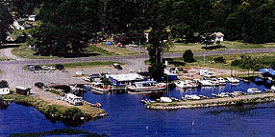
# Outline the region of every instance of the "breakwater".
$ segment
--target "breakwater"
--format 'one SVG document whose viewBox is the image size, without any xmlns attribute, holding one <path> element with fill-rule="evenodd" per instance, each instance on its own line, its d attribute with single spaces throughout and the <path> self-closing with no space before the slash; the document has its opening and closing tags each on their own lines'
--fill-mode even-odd
<svg viewBox="0 0 275 137">
<path fill-rule="evenodd" d="M 178 102 L 164 103 L 159 102 L 153 103 L 148 104 L 146 105 L 147 109 L 162 110 L 184 109 L 195 108 L 215 107 L 220 106 L 240 105 L 245 104 L 247 104 L 260 103 L 274 101 L 274 93 L 261 93 L 263 94 L 258 94 L 246 95 L 238 96 L 233 98 L 229 97 L 223 98 L 205 99 L 201 100 L 190 100 Z"/>
</svg>

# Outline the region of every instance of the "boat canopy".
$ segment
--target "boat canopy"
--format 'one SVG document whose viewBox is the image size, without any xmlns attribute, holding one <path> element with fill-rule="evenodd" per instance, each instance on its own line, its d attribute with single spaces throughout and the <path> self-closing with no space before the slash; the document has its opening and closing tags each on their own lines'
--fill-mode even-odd
<svg viewBox="0 0 275 137">
<path fill-rule="evenodd" d="M 136 82 L 136 84 L 144 84 L 153 83 L 157 84 L 157 82 L 155 81 L 143 81 L 139 82 Z"/>
</svg>

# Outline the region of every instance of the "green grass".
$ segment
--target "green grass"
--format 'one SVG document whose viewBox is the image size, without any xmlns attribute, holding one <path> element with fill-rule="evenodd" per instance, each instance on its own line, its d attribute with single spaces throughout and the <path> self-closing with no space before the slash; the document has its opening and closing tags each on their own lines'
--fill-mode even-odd
<svg viewBox="0 0 275 137">
<path fill-rule="evenodd" d="M 226 46 L 227 49 L 245 49 L 262 48 L 275 48 L 275 43 L 256 44 L 244 43 L 240 41 L 224 41 L 220 43 L 224 46 Z M 203 49 L 202 50 L 202 45 L 198 43 L 186 43 L 188 44 L 182 43 L 175 43 L 173 47 L 171 47 L 169 51 L 166 51 L 166 53 L 173 53 L 177 52 L 178 53 L 182 53 L 186 50 L 192 50 L 194 52 L 202 52 L 207 50 Z M 223 49 L 214 49 L 217 50 L 225 50 Z"/>
</svg>

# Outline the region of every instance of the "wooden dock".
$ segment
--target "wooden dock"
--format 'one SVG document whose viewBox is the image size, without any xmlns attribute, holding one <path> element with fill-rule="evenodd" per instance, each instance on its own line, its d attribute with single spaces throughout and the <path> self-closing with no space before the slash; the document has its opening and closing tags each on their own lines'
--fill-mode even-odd
<svg viewBox="0 0 275 137">
<path fill-rule="evenodd" d="M 232 97 L 220 98 L 209 99 L 197 100 L 190 100 L 178 102 L 167 103 L 163 103 L 159 102 L 147 104 L 147 108 L 149 109 L 164 110 L 179 109 L 198 108 L 210 107 L 223 106 L 237 105 L 248 104 L 260 103 L 265 102 L 269 102 L 274 101 L 274 93 L 264 93 L 260 94 L 255 94 L 238 96 L 233 98 Z"/>
</svg>

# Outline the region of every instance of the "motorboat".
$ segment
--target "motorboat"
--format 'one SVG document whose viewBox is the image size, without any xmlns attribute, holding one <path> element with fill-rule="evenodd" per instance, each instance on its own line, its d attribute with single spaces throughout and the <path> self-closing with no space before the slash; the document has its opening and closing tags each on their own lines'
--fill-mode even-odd
<svg viewBox="0 0 275 137">
<path fill-rule="evenodd" d="M 103 84 L 105 83 L 99 82 L 91 82 L 89 83 L 90 87 L 90 90 L 95 93 L 101 94 L 105 94 L 105 93 L 109 92 L 110 89 L 105 85 Z"/>
<path fill-rule="evenodd" d="M 197 85 L 191 81 L 189 80 L 185 80 L 187 81 L 179 81 L 175 82 L 175 85 L 180 88 L 193 88 L 197 87 Z"/>
<path fill-rule="evenodd" d="M 222 93 L 216 94 L 212 93 L 212 96 L 221 98 L 225 97 L 229 97 L 229 94 L 225 92 L 220 92 Z"/>
<path fill-rule="evenodd" d="M 233 83 L 238 83 L 241 82 L 237 79 L 233 77 L 227 77 L 228 82 Z"/>
<path fill-rule="evenodd" d="M 217 76 L 215 76 L 213 71 L 204 70 L 200 70 L 200 75 L 207 78 L 214 78 Z"/>
<path fill-rule="evenodd" d="M 131 85 L 127 87 L 128 90 L 136 92 L 151 91 L 162 90 L 166 89 L 167 86 L 166 83 L 158 83 L 155 81 L 142 81 L 140 82 L 136 82 Z"/>
<path fill-rule="evenodd" d="M 229 96 L 234 97 L 242 95 L 246 94 L 245 93 L 241 91 L 234 91 L 230 93 L 229 92 Z"/>
<path fill-rule="evenodd" d="M 221 78 L 217 78 L 217 82 L 218 81 L 220 85 L 225 85 L 226 84 L 226 80 L 225 79 L 220 77 Z"/>
<path fill-rule="evenodd" d="M 248 88 L 247 91 L 248 93 L 253 94 L 261 93 L 261 91 L 256 88 Z"/>
<path fill-rule="evenodd" d="M 219 81 L 215 78 L 212 78 L 208 81 L 211 83 L 215 86 L 219 86 L 220 85 Z"/>
<path fill-rule="evenodd" d="M 161 102 L 168 103 L 172 102 L 172 99 L 169 97 L 160 97 L 159 101 Z"/>
<path fill-rule="evenodd" d="M 201 80 L 200 82 L 201 86 L 214 86 L 214 84 L 209 81 L 211 80 Z"/>
<path fill-rule="evenodd" d="M 198 95 L 194 94 L 195 95 L 190 95 L 186 94 L 184 97 L 185 99 L 192 100 L 200 100 L 201 99 Z"/>
<path fill-rule="evenodd" d="M 271 88 L 272 91 L 275 91 L 275 85 L 272 85 Z"/>
<path fill-rule="evenodd" d="M 79 97 L 71 93 L 67 93 L 69 94 L 65 94 L 65 97 L 64 95 L 63 100 L 71 104 L 76 106 L 77 105 L 82 105 L 81 101 L 82 99 L 82 97 Z"/>
</svg>

